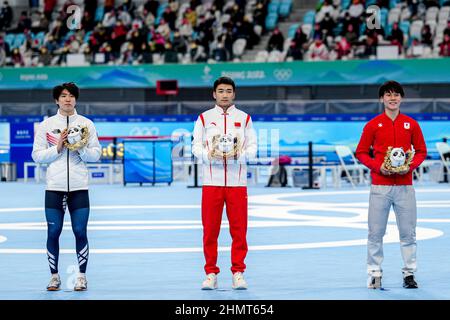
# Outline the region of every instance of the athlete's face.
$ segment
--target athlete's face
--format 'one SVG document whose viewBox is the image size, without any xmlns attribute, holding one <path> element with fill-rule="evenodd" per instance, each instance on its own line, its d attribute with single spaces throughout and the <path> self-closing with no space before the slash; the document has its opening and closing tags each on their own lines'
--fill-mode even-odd
<svg viewBox="0 0 450 320">
<path fill-rule="evenodd" d="M 67 89 L 64 89 L 61 93 L 59 97 L 56 101 L 60 109 L 61 114 L 65 115 L 65 116 L 74 114 L 75 104 L 76 106 L 76 100 L 75 96 L 70 93 Z"/>
<path fill-rule="evenodd" d="M 399 110 L 402 98 L 400 94 L 401 93 L 391 92 L 393 91 L 389 92 L 385 92 L 382 98 L 381 97 L 381 102 L 383 102 L 385 109 L 387 109 L 391 111 L 395 111 Z"/>
<path fill-rule="evenodd" d="M 232 105 L 235 97 L 235 93 L 233 89 L 233 86 L 228 84 L 221 84 L 217 86 L 215 91 L 213 92 L 213 96 L 216 101 L 216 104 L 221 107 L 228 107 Z"/>
</svg>

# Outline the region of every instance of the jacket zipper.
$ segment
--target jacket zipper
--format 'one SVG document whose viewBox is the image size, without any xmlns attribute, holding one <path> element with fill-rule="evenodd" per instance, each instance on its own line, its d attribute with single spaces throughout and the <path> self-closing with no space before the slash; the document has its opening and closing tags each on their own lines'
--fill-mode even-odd
<svg viewBox="0 0 450 320">
<path fill-rule="evenodd" d="M 69 149 L 67 149 L 67 192 L 70 192 L 69 175 Z M 69 116 L 67 116 L 67 125 L 66 127 L 68 131 L 69 125 Z"/>
<path fill-rule="evenodd" d="M 396 136 L 395 123 L 395 119 L 393 122 L 392 120 L 394 135 L 394 147 L 396 147 Z M 394 177 L 394 185 L 397 185 L 397 178 L 395 174 Z M 398 117 L 398 114 L 397 116 L 396 120 Z"/>
<path fill-rule="evenodd" d="M 224 156 L 224 183 L 226 187 L 227 185 L 227 160 Z M 224 112 L 224 131 L 225 135 L 227 133 L 227 129 L 226 112 Z"/>
</svg>

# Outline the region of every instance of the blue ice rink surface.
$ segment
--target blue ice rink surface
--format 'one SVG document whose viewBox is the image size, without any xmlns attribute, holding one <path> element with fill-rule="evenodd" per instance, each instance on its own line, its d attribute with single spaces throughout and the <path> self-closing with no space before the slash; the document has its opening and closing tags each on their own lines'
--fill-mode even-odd
<svg viewBox="0 0 450 320">
<path fill-rule="evenodd" d="M 64 289 L 58 292 L 45 291 L 50 276 L 46 255 L 46 226 L 44 212 L 44 185 L 35 183 L 5 182 L 0 184 L 0 299 L 40 299 L 44 300 L 109 299 L 238 300 L 242 299 L 257 300 L 276 299 L 299 300 L 320 299 L 371 300 L 450 299 L 450 186 L 446 184 L 423 184 L 415 187 L 418 206 L 418 267 L 417 278 L 420 288 L 416 290 L 402 289 L 402 260 L 399 247 L 395 216 L 392 211 L 385 239 L 384 251 L 385 255 L 383 285 L 386 290 L 370 290 L 366 288 L 366 258 L 368 187 L 315 190 L 303 190 L 299 188 L 275 188 L 249 187 L 249 216 L 247 269 L 245 274 L 250 288 L 246 291 L 232 291 L 231 286 L 230 237 L 225 213 L 219 240 L 219 289 L 215 291 L 201 291 L 200 286 L 204 278 L 200 205 L 201 189 L 192 189 L 183 184 L 148 186 L 94 185 L 90 187 L 91 212 L 88 233 L 90 245 L 90 257 L 87 271 L 89 291 L 73 292 L 73 283 L 78 269 L 74 249 L 75 245 L 68 212 L 65 218 L 66 224 L 60 240 L 61 253 L 59 267 Z"/>
</svg>

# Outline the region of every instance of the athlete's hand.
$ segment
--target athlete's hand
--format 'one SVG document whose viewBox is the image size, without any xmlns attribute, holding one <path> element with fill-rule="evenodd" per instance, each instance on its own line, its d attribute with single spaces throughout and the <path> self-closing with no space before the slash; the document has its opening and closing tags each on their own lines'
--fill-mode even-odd
<svg viewBox="0 0 450 320">
<path fill-rule="evenodd" d="M 68 130 L 64 130 L 61 134 L 57 145 L 57 152 L 60 154 L 64 146 L 64 143 L 67 139 L 68 134 Z"/>
<path fill-rule="evenodd" d="M 384 162 L 380 168 L 380 170 L 381 174 L 386 175 L 392 175 L 393 173 L 386 168 L 384 164 Z"/>
<path fill-rule="evenodd" d="M 397 174 L 402 175 L 407 174 L 410 170 L 409 165 L 407 168 L 401 171 L 397 172 Z"/>
<path fill-rule="evenodd" d="M 216 150 L 214 149 L 213 149 L 208 152 L 208 158 L 210 161 L 214 159 L 215 160 L 223 160 L 223 156 L 219 155 L 219 153 L 214 151 Z"/>
</svg>

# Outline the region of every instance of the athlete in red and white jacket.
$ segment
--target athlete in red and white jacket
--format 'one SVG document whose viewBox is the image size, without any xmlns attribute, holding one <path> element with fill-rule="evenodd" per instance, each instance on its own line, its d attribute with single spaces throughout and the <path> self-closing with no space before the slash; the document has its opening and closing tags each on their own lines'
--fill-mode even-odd
<svg viewBox="0 0 450 320">
<path fill-rule="evenodd" d="M 215 104 L 215 107 L 204 112 L 200 115 L 196 122 L 193 135 L 194 138 L 193 143 L 192 152 L 203 165 L 203 175 L 202 177 L 203 185 L 220 186 L 247 186 L 247 169 L 246 165 L 247 161 L 255 157 L 257 150 L 257 144 L 255 132 L 250 115 L 238 109 L 233 105 L 229 106 L 226 111 L 221 107 Z M 241 138 L 242 150 L 238 159 L 209 159 L 209 155 L 211 151 L 211 136 L 207 133 L 212 131 L 224 134 L 230 133 L 234 136 L 239 135 Z"/>
<path fill-rule="evenodd" d="M 396 81 L 388 81 L 379 88 L 379 97 L 384 106 L 384 113 L 369 121 L 364 128 L 361 138 L 356 150 L 356 157 L 371 170 L 372 182 L 369 199 L 367 256 L 368 288 L 373 289 L 381 288 L 383 253 L 383 239 L 386 229 L 391 206 L 395 213 L 400 236 L 400 245 L 404 266 L 402 270 L 404 287 L 410 289 L 418 287 L 414 274 L 417 268 L 416 263 L 416 233 L 417 209 L 414 189 L 412 185 L 412 171 L 422 163 L 426 157 L 426 145 L 419 124 L 413 119 L 400 113 L 400 106 L 404 93 L 402 86 Z M 411 165 L 397 174 L 387 169 L 383 163 L 389 146 L 394 148 L 401 147 L 405 152 L 413 149 L 415 153 Z M 374 158 L 370 157 L 370 148 L 373 148 Z"/>
<path fill-rule="evenodd" d="M 208 290 L 217 288 L 217 274 L 221 271 L 217 265 L 217 240 L 219 235 L 224 204 L 226 204 L 226 211 L 229 223 L 232 240 L 231 254 L 233 279 L 232 285 L 233 289 L 246 289 L 247 285 L 243 276 L 246 266 L 244 262 L 248 249 L 246 240 L 248 213 L 247 194 L 247 161 L 256 157 L 257 149 L 257 143 L 256 134 L 253 128 L 251 117 L 244 112 L 237 109 L 233 103 L 235 95 L 235 85 L 232 79 L 225 77 L 221 77 L 215 81 L 213 95 L 216 101 L 215 107 L 202 113 L 196 122 L 193 134 L 192 151 L 203 168 L 202 211 L 203 235 L 203 246 L 206 263 L 204 268 L 207 276 L 201 288 Z M 215 157 L 212 152 L 211 139 L 213 134 L 230 134 L 240 137 L 242 148 L 236 158 Z"/>
</svg>

